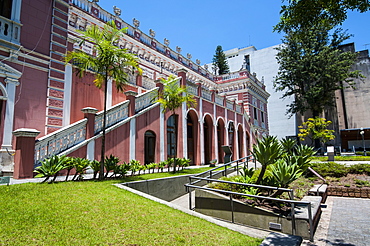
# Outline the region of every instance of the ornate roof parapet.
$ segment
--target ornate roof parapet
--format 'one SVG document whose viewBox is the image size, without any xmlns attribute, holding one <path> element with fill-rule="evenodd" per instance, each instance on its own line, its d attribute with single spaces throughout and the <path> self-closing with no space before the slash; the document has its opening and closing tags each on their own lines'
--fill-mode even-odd
<svg viewBox="0 0 370 246">
<path fill-rule="evenodd" d="M 155 33 L 151 28 L 149 31 L 149 36 L 139 30 L 140 25 L 140 21 L 134 19 L 132 25 L 128 24 L 119 17 L 120 13 L 120 9 L 116 7 L 114 9 L 114 15 L 106 11 L 99 6 L 96 2 L 92 2 L 87 0 L 71 0 L 70 5 L 74 6 L 91 15 L 101 21 L 106 22 L 110 20 L 114 20 L 118 28 L 128 27 L 127 35 L 133 37 L 142 43 L 176 61 L 190 69 L 198 73 L 207 78 L 212 80 L 213 76 L 207 70 L 200 66 L 200 62 L 199 64 L 192 61 L 179 54 L 182 50 L 177 49 L 174 52 L 169 46 L 170 43 L 168 39 L 164 39 L 164 43 L 163 44 L 155 40 Z M 97 25 L 99 25 L 95 20 L 90 21 Z M 71 19 L 70 17 L 71 23 L 75 22 L 72 17 Z M 87 26 L 90 23 L 90 22 L 87 22 Z"/>
</svg>

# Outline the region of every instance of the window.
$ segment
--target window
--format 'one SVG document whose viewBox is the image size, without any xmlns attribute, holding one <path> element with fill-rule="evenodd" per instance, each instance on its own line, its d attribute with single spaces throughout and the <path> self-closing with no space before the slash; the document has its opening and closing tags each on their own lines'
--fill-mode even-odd
<svg viewBox="0 0 370 246">
<path fill-rule="evenodd" d="M 257 110 L 254 106 L 253 111 L 254 109 L 254 119 L 257 120 L 258 119 Z"/>
<path fill-rule="evenodd" d="M 155 149 L 156 137 L 153 131 L 146 131 L 145 134 L 145 144 L 144 148 L 145 158 L 145 164 L 155 163 Z"/>
<path fill-rule="evenodd" d="M 175 157 L 176 151 L 176 144 L 175 125 L 175 117 L 179 117 L 176 115 L 172 115 L 167 121 L 167 154 L 168 158 L 172 158 Z"/>
<path fill-rule="evenodd" d="M 248 69 L 246 70 L 250 71 L 250 56 L 249 55 L 245 55 L 244 57 L 244 61 L 245 69 Z"/>
<path fill-rule="evenodd" d="M 11 19 L 12 7 L 12 0 L 0 0 L 0 15 L 9 19 Z"/>
<path fill-rule="evenodd" d="M 261 122 L 264 122 L 264 114 L 265 113 L 261 112 Z"/>
</svg>

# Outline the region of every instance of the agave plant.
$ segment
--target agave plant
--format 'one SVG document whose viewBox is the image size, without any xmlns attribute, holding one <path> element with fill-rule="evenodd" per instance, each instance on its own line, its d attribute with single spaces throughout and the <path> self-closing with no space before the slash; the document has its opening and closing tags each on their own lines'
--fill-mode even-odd
<svg viewBox="0 0 370 246">
<path fill-rule="evenodd" d="M 262 166 L 260 174 L 257 180 L 256 184 L 260 184 L 262 180 L 266 170 L 267 166 L 274 163 L 281 157 L 283 152 L 281 146 L 279 142 L 275 136 L 267 136 L 262 139 L 258 141 L 256 145 L 253 146 L 253 151 L 252 153 L 254 157 Z"/>
<path fill-rule="evenodd" d="M 94 179 L 96 179 L 96 177 L 98 173 L 100 170 L 100 162 L 96 160 L 90 161 L 90 165 L 89 163 L 90 168 L 94 171 L 93 178 Z"/>
<path fill-rule="evenodd" d="M 152 169 L 152 173 L 154 173 L 154 171 L 157 166 L 157 164 L 155 163 L 150 163 L 146 165 L 146 166 L 149 171 L 150 174 L 150 169 Z"/>
<path fill-rule="evenodd" d="M 115 169 L 119 162 L 120 161 L 119 158 L 111 154 L 110 156 L 105 158 L 104 165 L 106 170 L 105 179 L 108 176 L 109 172 L 115 170 Z"/>
<path fill-rule="evenodd" d="M 160 169 L 162 173 L 164 168 L 167 164 L 167 162 L 166 161 L 162 161 L 158 163 L 158 173 Z"/>
<path fill-rule="evenodd" d="M 136 160 L 131 160 L 130 163 L 131 176 L 132 176 L 136 173 L 135 172 L 139 171 L 141 164 L 140 166 L 140 161 Z"/>
<path fill-rule="evenodd" d="M 65 156 L 59 156 L 55 155 L 49 158 L 48 158 L 41 162 L 41 166 L 37 167 L 34 172 L 38 174 L 34 177 L 45 177 L 45 180 L 42 181 L 42 183 L 46 182 L 50 177 L 54 176 L 54 178 L 50 183 L 54 182 L 59 172 L 65 168 L 65 164 L 66 158 Z"/>
<path fill-rule="evenodd" d="M 184 167 L 190 166 L 189 165 L 189 164 L 191 160 L 186 158 L 176 158 L 176 163 L 179 167 L 180 170 L 180 166 L 183 171 Z"/>
<path fill-rule="evenodd" d="M 67 181 L 71 170 L 74 168 L 73 159 L 73 157 L 65 157 L 64 168 L 65 169 L 67 169 L 67 173 L 66 176 L 65 181 Z"/>
<path fill-rule="evenodd" d="M 85 172 L 90 163 L 90 161 L 86 159 L 78 157 L 77 158 L 73 158 L 73 162 L 76 172 L 72 180 L 76 180 L 77 177 L 77 180 L 82 180 L 83 178 L 82 174 Z"/>
<path fill-rule="evenodd" d="M 139 165 L 138 168 L 138 175 L 140 175 L 140 173 L 142 170 L 144 175 L 145 173 L 146 168 L 147 170 L 147 166 L 143 165 Z"/>
<path fill-rule="evenodd" d="M 289 154 L 287 155 L 292 155 L 294 153 L 296 145 L 297 145 L 297 141 L 293 139 L 287 138 L 280 140 L 280 143 L 282 147 L 284 153 Z"/>
</svg>

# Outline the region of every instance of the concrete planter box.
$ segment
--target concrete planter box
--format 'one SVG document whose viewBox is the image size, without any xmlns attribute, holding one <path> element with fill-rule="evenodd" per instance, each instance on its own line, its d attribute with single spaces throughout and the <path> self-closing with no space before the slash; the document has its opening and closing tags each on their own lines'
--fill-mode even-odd
<svg viewBox="0 0 370 246">
<path fill-rule="evenodd" d="M 184 185 L 189 183 L 189 177 L 195 175 L 182 175 L 180 176 L 148 180 L 138 181 L 123 183 L 124 185 L 148 194 L 166 201 L 171 201 L 184 195 L 187 194 L 186 190 Z M 196 184 L 199 186 L 207 185 L 206 181 L 202 181 Z M 220 174 L 222 173 L 212 176 L 212 178 L 217 179 L 223 176 Z M 227 171 L 228 174 L 234 171 Z"/>
<path fill-rule="evenodd" d="M 270 230 L 270 223 L 274 223 L 275 227 L 280 225 L 281 229 L 280 232 L 290 234 L 292 234 L 292 223 L 291 219 L 261 208 L 251 206 L 236 200 L 233 200 L 234 218 L 234 222 L 237 223 L 264 229 Z M 197 189 L 195 190 L 195 211 L 199 212 L 203 214 L 229 221 L 232 221 L 232 212 L 231 202 L 229 197 L 215 192 Z M 296 235 L 300 236 L 306 239 L 310 239 L 310 234 L 307 209 L 302 207 L 296 207 Z M 305 201 L 313 201 L 312 212 L 315 218 L 314 221 L 314 227 L 315 229 L 318 222 L 321 211 L 320 208 L 321 197 L 312 196 Z"/>
</svg>

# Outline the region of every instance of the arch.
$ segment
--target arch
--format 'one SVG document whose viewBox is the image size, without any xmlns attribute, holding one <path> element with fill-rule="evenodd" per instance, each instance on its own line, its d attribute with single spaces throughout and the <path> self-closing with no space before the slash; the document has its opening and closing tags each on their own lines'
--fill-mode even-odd
<svg viewBox="0 0 370 246">
<path fill-rule="evenodd" d="M 204 164 L 209 164 L 212 159 L 213 153 L 213 148 L 211 148 L 215 146 L 213 145 L 214 133 L 214 129 L 212 117 L 208 114 L 206 115 L 205 115 L 203 123 L 203 129 L 204 135 L 203 133 L 204 141 Z"/>
<path fill-rule="evenodd" d="M 229 145 L 233 153 L 232 158 L 232 160 L 235 160 L 236 156 L 236 152 L 237 150 L 235 148 L 235 126 L 233 121 L 229 121 L 228 123 L 227 130 L 227 136 L 229 141 Z"/>
<path fill-rule="evenodd" d="M 5 87 L 1 82 L 0 84 L 0 90 L 2 95 L 0 95 L 0 100 L 6 100 L 8 99 L 8 95 Z"/>
<path fill-rule="evenodd" d="M 198 128 L 199 130 L 198 123 L 198 116 L 197 112 L 193 110 L 189 110 L 187 114 L 186 121 L 187 119 L 187 144 L 188 158 L 191 160 L 190 165 L 195 165 L 200 162 L 198 162 L 198 154 L 197 149 L 198 141 Z"/>
<path fill-rule="evenodd" d="M 176 123 L 178 116 L 179 115 L 172 115 L 168 118 L 167 123 L 167 158 L 172 158 L 176 157 L 177 151 L 177 146 L 176 127 Z"/>
<path fill-rule="evenodd" d="M 241 158 L 245 156 L 246 156 L 246 155 L 243 150 L 244 150 L 244 146 L 243 127 L 239 124 L 238 123 L 237 129 L 237 133 L 238 149 L 238 157 Z"/>
<path fill-rule="evenodd" d="M 203 118 L 203 123 L 205 121 L 206 117 L 210 117 L 212 122 L 212 126 L 213 124 L 213 116 L 209 113 L 204 113 Z"/>
<path fill-rule="evenodd" d="M 223 118 L 219 117 L 217 121 L 217 140 L 218 158 L 218 163 L 223 163 L 223 154 L 224 156 L 222 149 L 222 145 L 225 145 L 225 123 L 223 119 Z"/>
<path fill-rule="evenodd" d="M 150 130 L 149 130 L 145 132 L 144 137 L 144 164 L 149 164 L 155 162 L 156 142 L 156 136 L 154 132 Z"/>
</svg>

